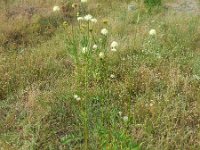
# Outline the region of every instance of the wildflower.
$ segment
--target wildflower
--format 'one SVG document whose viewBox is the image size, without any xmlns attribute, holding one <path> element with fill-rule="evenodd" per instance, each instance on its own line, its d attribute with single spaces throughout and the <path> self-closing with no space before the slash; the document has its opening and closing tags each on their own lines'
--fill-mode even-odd
<svg viewBox="0 0 200 150">
<path fill-rule="evenodd" d="M 153 105 L 153 103 L 150 103 L 149 106 L 152 107 Z"/>
<path fill-rule="evenodd" d="M 113 48 L 114 46 L 114 48 L 118 47 L 118 43 L 115 41 L 114 40 L 111 44 L 111 48 Z"/>
<path fill-rule="evenodd" d="M 152 29 L 149 31 L 149 35 L 153 35 L 152 36 L 156 35 L 156 30 L 154 29 Z"/>
<path fill-rule="evenodd" d="M 91 22 L 96 23 L 97 23 L 97 19 L 96 18 L 92 18 L 91 21 Z"/>
<path fill-rule="evenodd" d="M 77 97 L 76 100 L 79 101 L 82 99 L 79 97 Z"/>
<path fill-rule="evenodd" d="M 58 6 L 54 6 L 53 8 L 53 12 L 55 12 L 60 11 L 60 7 Z"/>
<path fill-rule="evenodd" d="M 79 96 L 75 94 L 73 97 L 75 98 L 73 99 L 77 99 Z"/>
<path fill-rule="evenodd" d="M 83 47 L 82 50 L 82 52 L 83 54 L 87 53 L 88 50 L 87 47 Z"/>
<path fill-rule="evenodd" d="M 104 28 L 101 30 L 101 34 L 106 35 L 108 34 L 108 30 L 105 28 Z"/>
<path fill-rule="evenodd" d="M 118 43 L 115 41 L 114 40 L 111 44 L 111 51 L 115 52 L 116 51 L 118 50 L 116 48 L 118 47 Z"/>
<path fill-rule="evenodd" d="M 82 3 L 86 3 L 88 1 L 86 0 L 81 0 Z"/>
<path fill-rule="evenodd" d="M 81 21 L 85 18 L 82 17 L 77 17 L 77 21 Z"/>
<path fill-rule="evenodd" d="M 93 48 L 95 51 L 98 47 L 95 43 L 92 48 Z"/>
<path fill-rule="evenodd" d="M 128 116 L 124 116 L 123 119 L 124 122 L 127 122 L 128 120 Z"/>
<path fill-rule="evenodd" d="M 84 20 L 89 21 L 91 21 L 92 17 L 93 16 L 89 14 L 85 16 L 84 15 Z"/>
<path fill-rule="evenodd" d="M 109 76 L 113 79 L 116 77 L 114 76 L 116 75 L 112 74 Z"/>
<path fill-rule="evenodd" d="M 106 56 L 105 55 L 104 52 L 100 52 L 99 54 L 99 58 L 102 59 Z"/>
<path fill-rule="evenodd" d="M 76 101 L 80 101 L 82 99 L 77 95 L 75 93 L 74 98 Z"/>
<path fill-rule="evenodd" d="M 122 113 L 120 110 L 118 113 L 121 117 Z"/>
</svg>

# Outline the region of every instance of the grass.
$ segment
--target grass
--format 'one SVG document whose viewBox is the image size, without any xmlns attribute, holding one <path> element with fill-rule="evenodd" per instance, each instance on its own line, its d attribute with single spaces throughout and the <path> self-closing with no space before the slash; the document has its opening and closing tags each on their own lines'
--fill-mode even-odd
<svg viewBox="0 0 200 150">
<path fill-rule="evenodd" d="M 119 0 L 109 1 L 96 0 L 88 2 L 82 11 L 87 13 L 79 15 L 83 16 L 88 13 L 92 14 L 97 20 L 96 24 L 84 21 L 80 23 L 76 20 L 76 16 L 65 23 L 61 12 L 52 13 L 53 2 L 40 5 L 48 7 L 49 14 L 45 17 L 38 14 L 30 20 L 35 26 L 39 24 L 43 31 L 49 31 L 37 20 L 54 20 L 59 25 L 54 26 L 50 36 L 38 32 L 26 19 L 22 24 L 18 23 L 10 27 L 9 33 L 15 33 L 17 28 L 20 33 L 24 33 L 24 38 L 31 42 L 23 45 L 19 43 L 13 48 L 13 41 L 9 42 L 8 48 L 1 45 L 0 54 L 0 146 L 3 150 L 18 149 L 104 149 L 112 150 L 125 149 L 137 150 L 142 149 L 187 149 L 198 150 L 200 146 L 200 126 L 200 110 L 200 77 L 199 20 L 198 16 L 189 16 L 185 14 L 176 14 L 168 12 L 160 7 L 152 10 L 150 14 L 143 4 L 138 2 L 138 9 L 134 12 L 127 12 L 127 3 Z M 7 24 L 13 24 L 14 20 L 8 18 L 1 22 L 1 28 L 7 36 Z M 111 41 L 117 41 L 119 45 L 116 52 L 110 50 Z M 108 29 L 108 35 L 100 34 L 102 28 Z M 148 35 L 151 29 L 156 29 L 156 35 Z M 92 44 L 97 44 L 98 48 L 93 51 Z M 83 47 L 88 47 L 86 53 L 81 52 Z M 1 9 L 4 19 L 5 11 Z M 16 5 L 21 3 L 16 0 Z M 99 57 L 100 53 L 105 54 Z"/>
</svg>

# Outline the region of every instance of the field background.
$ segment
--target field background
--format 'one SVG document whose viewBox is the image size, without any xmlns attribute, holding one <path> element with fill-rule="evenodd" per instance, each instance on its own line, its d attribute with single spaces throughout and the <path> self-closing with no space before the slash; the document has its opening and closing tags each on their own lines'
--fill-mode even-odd
<svg viewBox="0 0 200 150">
<path fill-rule="evenodd" d="M 137 150 L 141 149 L 158 150 L 200 150 L 200 144 L 200 21 L 199 1 L 175 0 L 163 1 L 161 6 L 150 8 L 144 5 L 143 1 L 117 0 L 89 0 L 83 5 L 79 1 L 43 0 L 0 0 L 0 7 L 0 140 L 0 150 L 40 150 L 75 149 L 98 150 L 102 149 L 109 150 Z M 81 17 L 89 13 L 97 19 L 97 24 L 78 23 L 77 18 L 78 11 Z M 111 41 L 117 41 L 119 45 L 116 52 L 109 51 Z M 92 51 L 85 55 L 81 51 L 85 45 Z M 100 33 L 102 28 L 108 29 L 108 35 L 104 36 Z M 58 13 L 51 10 L 57 4 L 61 9 Z M 151 29 L 156 29 L 156 35 L 148 35 Z M 97 44 L 98 48 L 94 53 L 92 50 L 92 44 Z M 129 5 L 133 5 L 135 9 L 128 11 Z M 104 52 L 105 57 L 99 58 L 100 52 Z M 77 101 L 75 95 L 79 96 L 81 100 Z M 75 2 L 76 6 L 72 7 Z"/>
</svg>

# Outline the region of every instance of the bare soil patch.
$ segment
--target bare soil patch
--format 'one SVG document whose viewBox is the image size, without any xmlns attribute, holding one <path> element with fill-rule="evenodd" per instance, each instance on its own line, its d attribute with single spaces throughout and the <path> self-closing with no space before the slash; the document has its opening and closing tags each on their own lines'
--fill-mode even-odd
<svg viewBox="0 0 200 150">
<path fill-rule="evenodd" d="M 176 2 L 172 2 L 166 3 L 166 7 L 170 10 L 173 10 L 177 12 L 187 13 L 198 14 L 198 15 L 200 14 L 200 10 L 199 3 L 197 0 L 176 0 Z"/>
</svg>

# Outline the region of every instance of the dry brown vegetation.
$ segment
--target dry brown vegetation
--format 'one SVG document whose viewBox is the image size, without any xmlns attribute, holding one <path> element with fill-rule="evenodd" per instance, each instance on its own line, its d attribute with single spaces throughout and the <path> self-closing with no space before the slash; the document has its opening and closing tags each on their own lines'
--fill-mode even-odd
<svg viewBox="0 0 200 150">
<path fill-rule="evenodd" d="M 177 12 L 172 9 L 167 10 L 162 6 L 154 8 L 150 11 L 143 5 L 142 1 L 136 1 L 137 7 L 135 11 L 127 11 L 128 4 L 132 1 L 112 0 L 99 0 L 89 1 L 84 6 L 78 1 L 71 1 L 67 3 L 52 0 L 23 2 L 19 0 L 11 1 L 0 1 L 0 77 L 0 146 L 2 150 L 35 149 L 106 149 L 110 150 L 127 149 L 159 149 L 168 150 L 175 149 L 196 150 L 200 149 L 200 44 L 200 22 L 198 13 L 191 14 L 187 12 Z M 78 24 L 77 19 L 77 11 L 83 16 L 89 13 L 97 18 L 97 23 L 89 25 L 89 29 L 86 23 Z M 81 48 L 87 44 L 90 50 L 93 43 L 97 43 L 100 48 L 86 55 L 81 53 Z M 110 51 L 110 43 L 115 40 L 120 44 L 117 52 Z M 100 32 L 102 28 L 107 28 L 109 32 L 105 43 Z M 59 5 L 61 9 L 58 13 L 52 11 L 53 5 Z M 99 59 L 99 53 L 105 50 L 105 59 Z M 156 30 L 156 36 L 150 36 L 149 32 L 152 28 Z M 73 95 L 79 95 L 81 100 L 77 102 Z M 73 3 L 77 4 L 75 8 L 71 7 Z M 128 122 L 123 118 L 127 116 Z"/>
</svg>

